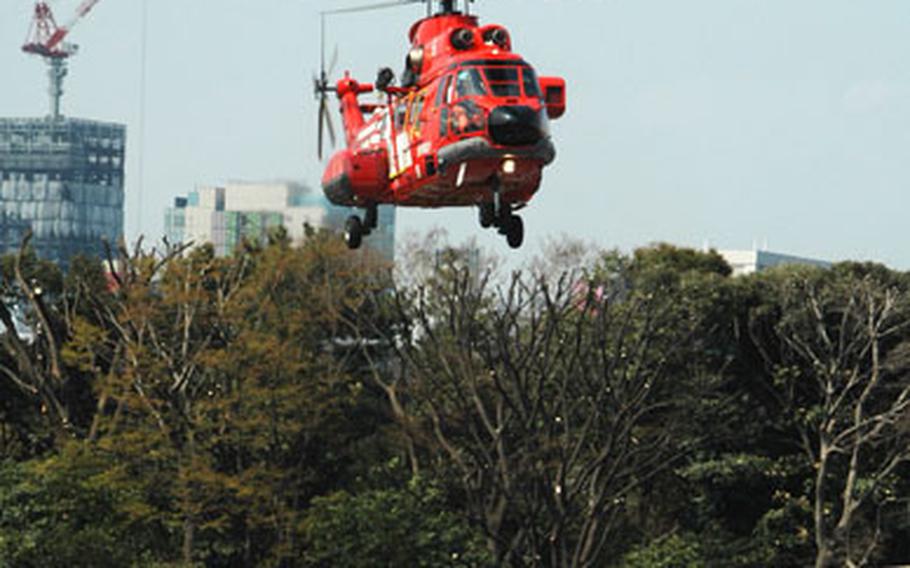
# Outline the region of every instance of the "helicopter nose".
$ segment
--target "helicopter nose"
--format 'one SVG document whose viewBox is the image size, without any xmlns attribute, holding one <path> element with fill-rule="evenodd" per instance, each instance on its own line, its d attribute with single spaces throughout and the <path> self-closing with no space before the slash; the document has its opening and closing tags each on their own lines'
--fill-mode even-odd
<svg viewBox="0 0 910 568">
<path fill-rule="evenodd" d="M 499 145 L 508 146 L 525 146 L 535 144 L 544 137 L 544 127 L 540 113 L 527 106 L 515 105 L 517 106 L 500 106 L 493 109 L 489 116 L 489 130 L 492 140 Z"/>
</svg>

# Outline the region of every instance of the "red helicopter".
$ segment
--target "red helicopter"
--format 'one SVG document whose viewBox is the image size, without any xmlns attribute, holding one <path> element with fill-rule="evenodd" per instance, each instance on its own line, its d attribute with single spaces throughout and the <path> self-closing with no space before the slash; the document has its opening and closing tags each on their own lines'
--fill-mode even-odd
<svg viewBox="0 0 910 568">
<path fill-rule="evenodd" d="M 330 138 L 335 141 L 327 107 L 328 92 L 334 92 L 339 100 L 347 148 L 333 154 L 322 178 L 322 188 L 332 204 L 365 209 L 363 218 L 353 215 L 346 220 L 345 239 L 349 248 L 356 249 L 376 225 L 378 205 L 429 207 L 478 206 L 480 226 L 497 228 L 513 249 L 522 246 L 525 225 L 515 212 L 527 205 L 540 186 L 543 168 L 555 159 L 555 148 L 550 136 L 549 121 L 565 114 L 565 80 L 557 77 L 538 77 L 532 66 L 513 50 L 509 31 L 500 25 L 480 25 L 477 17 L 469 13 L 470 0 L 464 1 L 464 11 L 457 11 L 454 0 L 440 0 L 435 15 L 432 0 L 405 0 L 364 7 L 323 12 L 323 30 L 326 14 L 427 1 L 428 15 L 411 26 L 409 37 L 411 45 L 398 86 L 391 68 L 381 68 L 374 84 L 359 83 L 347 73 L 333 86 L 328 85 L 323 47 L 321 75 L 313 80 L 320 103 L 319 154 L 322 158 L 323 124 L 328 122 Z M 381 102 L 362 103 L 358 96 L 375 91 L 382 93 Z"/>
</svg>

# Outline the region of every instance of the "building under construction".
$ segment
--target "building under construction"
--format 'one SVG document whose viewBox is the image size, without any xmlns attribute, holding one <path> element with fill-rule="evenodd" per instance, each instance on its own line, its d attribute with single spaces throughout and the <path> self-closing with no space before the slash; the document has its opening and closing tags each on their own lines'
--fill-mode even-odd
<svg viewBox="0 0 910 568">
<path fill-rule="evenodd" d="M 66 269 L 75 254 L 97 255 L 103 252 L 105 239 L 113 243 L 123 235 L 125 125 L 63 117 L 60 104 L 68 58 L 77 53 L 79 47 L 65 41 L 75 24 L 83 19 L 99 0 L 82 0 L 70 20 L 59 26 L 47 1 L 36 0 L 32 20 L 23 52 L 42 57 L 48 65 L 50 109 L 47 118 L 0 118 L 0 254 L 18 251 L 25 233 L 32 232 L 31 245 L 40 258 L 56 262 Z"/>
<path fill-rule="evenodd" d="M 57 262 L 66 270 L 72 256 L 79 254 L 97 255 L 103 251 L 103 238 L 113 243 L 123 235 L 125 126 L 67 117 L 49 117 L 40 119 L 0 118 L 0 248 L 0 254 L 18 250 L 24 232 L 30 229 L 33 234 L 32 245 L 39 257 Z"/>
</svg>

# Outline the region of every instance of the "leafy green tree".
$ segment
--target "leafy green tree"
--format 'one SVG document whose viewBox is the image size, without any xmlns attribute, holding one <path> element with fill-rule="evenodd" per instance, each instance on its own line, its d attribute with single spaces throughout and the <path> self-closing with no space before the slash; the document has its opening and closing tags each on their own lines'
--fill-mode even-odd
<svg viewBox="0 0 910 568">
<path fill-rule="evenodd" d="M 216 258 L 206 246 L 186 254 L 121 256 L 115 297 L 100 308 L 100 325 L 81 325 L 66 346 L 72 361 L 108 361 L 94 366 L 98 405 L 88 440 L 116 454 L 115 463 L 133 472 L 152 510 L 175 537 L 180 532 L 179 558 L 185 563 L 283 564 L 298 556 L 305 546 L 300 517 L 314 496 L 339 489 L 352 462 L 358 459 L 352 448 L 362 438 L 374 435 L 369 426 L 352 419 L 367 403 L 362 385 L 349 371 L 343 340 L 345 313 L 356 309 L 367 288 L 375 286 L 375 277 L 361 258 L 348 256 L 339 244 L 317 234 L 301 248 L 293 248 L 279 234 L 264 246 L 248 246 L 229 258 Z M 176 560 L 175 547 L 161 550 L 160 560 Z M 161 464 L 148 464 L 151 456 L 161 457 Z"/>
<path fill-rule="evenodd" d="M 691 249 L 677 247 L 663 242 L 652 246 L 636 249 L 633 256 L 633 268 L 637 270 L 681 275 L 686 274 L 715 274 L 723 277 L 731 275 L 732 270 L 720 254 L 713 250 L 706 252 L 702 252 Z"/>
<path fill-rule="evenodd" d="M 147 507 L 127 479 L 115 479 L 117 472 L 100 453 L 70 443 L 61 453 L 44 458 L 21 463 L 6 462 L 0 468 L 0 564 L 7 566 L 57 567 L 114 565 L 124 566 L 143 562 L 150 557 L 151 548 L 156 544 L 154 523 L 145 513 Z"/>
<path fill-rule="evenodd" d="M 363 371 L 358 349 L 345 339 L 348 314 L 359 310 L 366 291 L 382 285 L 381 272 L 363 256 L 353 256 L 324 234 L 314 234 L 302 248 L 293 248 L 277 233 L 265 245 L 244 245 L 233 258 L 216 258 L 208 246 L 187 253 L 183 249 L 112 251 L 110 280 L 89 260 L 76 261 L 63 283 L 53 288 L 29 280 L 27 253 L 9 259 L 8 305 L 25 305 L 30 327 L 55 332 L 30 343 L 24 332 L 4 334 L 5 355 L 11 360 L 0 387 L 31 403 L 30 407 L 6 398 L 0 406 L 4 452 L 20 459 L 54 449 L 41 463 L 55 464 L 59 471 L 77 455 L 92 456 L 91 471 L 71 471 L 74 491 L 85 478 L 107 480 L 112 495 L 130 495 L 129 501 L 111 501 L 111 535 L 131 518 L 153 528 L 148 547 L 148 561 L 220 564 L 291 564 L 306 547 L 302 526 L 303 514 L 313 497 L 343 489 L 369 468 L 366 458 L 381 454 L 382 443 L 375 443 L 384 418 L 375 398 L 356 375 Z M 35 501 L 53 500 L 58 484 L 32 486 Z M 33 442 L 36 421 L 51 431 L 41 448 Z M 53 509 L 37 509 L 35 517 L 54 525 Z M 25 485 L 36 475 L 32 467 L 21 469 Z M 86 509 L 86 515 L 107 515 L 108 509 Z M 99 550 L 111 539 L 99 536 Z M 6 425 L 15 426 L 15 436 L 6 433 Z"/>
<path fill-rule="evenodd" d="M 316 498 L 307 514 L 305 523 L 308 545 L 304 565 L 350 567 L 415 566 L 425 567 L 492 565 L 481 535 L 473 530 L 465 518 L 452 510 L 442 490 L 419 478 L 413 478 L 405 487 L 373 490 L 352 494 L 343 491 Z"/>
<path fill-rule="evenodd" d="M 645 546 L 639 546 L 625 555 L 621 564 L 622 568 L 700 568 L 710 564 L 702 556 L 699 540 L 695 535 L 689 534 L 681 535 L 674 534 L 651 541 Z"/>
<path fill-rule="evenodd" d="M 492 262 L 470 247 L 418 250 L 391 281 L 389 268 L 346 250 L 337 239 L 315 231 L 296 249 L 277 231 L 263 243 L 243 243 L 231 258 L 216 258 L 211 249 L 112 250 L 109 275 L 95 259 L 75 259 L 65 276 L 24 250 L 0 262 L 0 322 L 0 565 L 393 565 L 702 566 L 865 565 L 907 562 L 910 392 L 910 277 L 873 264 L 844 263 L 826 271 L 793 267 L 734 280 L 720 256 L 659 244 L 624 255 L 570 242 L 554 242 L 529 273 L 502 280 Z"/>
</svg>

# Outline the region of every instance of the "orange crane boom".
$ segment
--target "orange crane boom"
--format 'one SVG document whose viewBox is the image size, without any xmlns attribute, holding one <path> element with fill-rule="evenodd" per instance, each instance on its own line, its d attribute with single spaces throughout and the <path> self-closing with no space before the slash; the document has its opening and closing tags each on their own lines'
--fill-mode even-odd
<svg viewBox="0 0 910 568">
<path fill-rule="evenodd" d="M 81 19 L 85 17 L 88 13 L 100 0 L 84 0 L 80 5 L 71 19 L 63 26 L 58 28 L 51 36 L 46 45 L 49 50 L 53 50 L 56 46 L 60 44 L 66 36 Z"/>
</svg>

